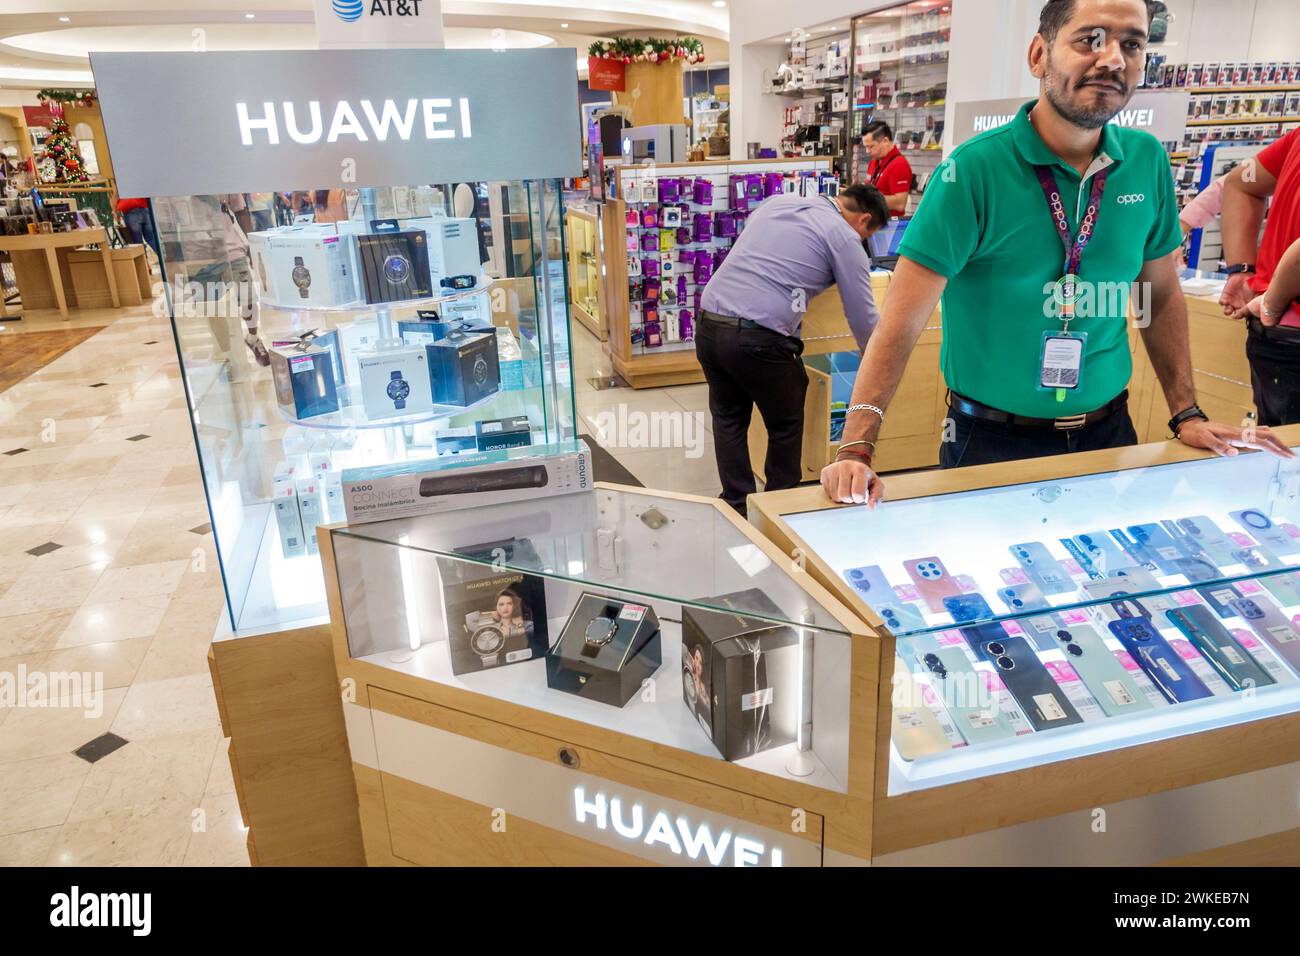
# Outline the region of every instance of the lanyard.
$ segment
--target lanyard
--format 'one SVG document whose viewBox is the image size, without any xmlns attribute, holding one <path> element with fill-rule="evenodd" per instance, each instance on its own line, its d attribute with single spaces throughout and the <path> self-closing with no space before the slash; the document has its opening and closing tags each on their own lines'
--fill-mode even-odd
<svg viewBox="0 0 1300 956">
<path fill-rule="evenodd" d="M 1101 206 L 1108 170 L 1102 169 L 1093 176 L 1088 205 L 1076 236 L 1072 239 L 1069 221 L 1066 215 L 1062 198 L 1050 166 L 1036 165 L 1035 169 L 1065 253 L 1065 259 L 1062 278 L 1058 284 L 1060 302 L 1066 330 L 1073 315 L 1082 256 L 1094 233 Z"/>
<path fill-rule="evenodd" d="M 875 186 L 881 176 L 895 158 L 898 158 L 899 154 L 896 150 L 887 157 L 883 164 L 879 165 L 873 174 L 871 175 L 870 184 Z"/>
</svg>

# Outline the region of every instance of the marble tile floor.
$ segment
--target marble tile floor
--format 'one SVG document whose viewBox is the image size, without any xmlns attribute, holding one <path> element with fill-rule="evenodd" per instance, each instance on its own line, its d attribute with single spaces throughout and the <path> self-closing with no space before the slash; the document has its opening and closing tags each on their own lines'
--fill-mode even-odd
<svg viewBox="0 0 1300 956">
<path fill-rule="evenodd" d="M 0 865 L 248 865 L 243 828 L 206 663 L 207 646 L 225 606 L 170 326 L 148 305 L 120 310 L 81 310 L 69 326 L 54 313 L 33 313 L 0 329 L 0 367 L 19 353 L 23 334 L 100 326 L 100 330 L 0 393 L 0 682 L 34 674 L 92 674 L 103 678 L 99 694 L 61 697 L 51 708 L 16 707 L 0 693 Z M 633 422 L 637 413 L 686 429 L 666 448 L 616 428 L 601 443 L 646 486 L 712 496 L 718 491 L 704 385 L 649 390 L 594 389 L 587 380 L 609 372 L 608 352 L 584 328 L 573 326 L 574 377 L 579 429 L 596 436 L 599 423 Z"/>
</svg>

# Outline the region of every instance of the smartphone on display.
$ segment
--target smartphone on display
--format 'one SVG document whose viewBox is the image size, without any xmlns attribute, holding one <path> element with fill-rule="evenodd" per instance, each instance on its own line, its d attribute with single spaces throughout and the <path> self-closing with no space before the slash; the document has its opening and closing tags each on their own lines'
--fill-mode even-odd
<svg viewBox="0 0 1300 956">
<path fill-rule="evenodd" d="M 1284 529 L 1273 523 L 1271 519 L 1257 508 L 1229 512 L 1230 516 L 1244 529 L 1261 544 L 1283 553 L 1293 553 L 1299 550 L 1297 543 Z"/>
<path fill-rule="evenodd" d="M 1300 675 L 1300 635 L 1294 626 L 1278 608 L 1268 601 L 1238 596 L 1230 602 L 1232 610 L 1250 627 L 1261 640 L 1289 665 L 1293 671 Z"/>
<path fill-rule="evenodd" d="M 1107 716 L 1116 716 L 1151 709 L 1151 704 L 1129 675 L 1127 671 L 1094 628 L 1086 624 L 1059 628 L 1053 633 L 1057 646 L 1094 696 Z"/>
<path fill-rule="evenodd" d="M 1170 534 L 1157 522 L 1130 526 L 1127 531 L 1135 545 L 1155 567 L 1160 572 L 1166 574 L 1178 574 L 1183 572 L 1179 562 L 1187 557 Z"/>
<path fill-rule="evenodd" d="M 1027 542 L 1012 545 L 1008 548 L 1025 573 L 1040 589 L 1046 595 L 1072 592 L 1076 587 L 1072 577 L 1061 563 L 1047 550 L 1046 546 L 1039 542 Z"/>
<path fill-rule="evenodd" d="M 896 637 L 906 633 L 924 630 L 928 625 L 917 608 L 908 603 L 897 602 L 893 603 L 876 603 L 871 605 L 873 610 L 881 617 L 883 622 Z"/>
<path fill-rule="evenodd" d="M 1231 617 L 1238 614 L 1231 604 L 1242 596 L 1231 584 L 1223 584 L 1215 586 L 1199 587 L 1195 591 L 1207 605 L 1221 618 Z"/>
<path fill-rule="evenodd" d="M 1126 554 L 1111 538 L 1105 531 L 1094 531 L 1074 536 L 1071 540 L 1075 546 L 1084 556 L 1093 572 L 1103 577 L 1113 575 L 1116 571 L 1137 566 L 1137 562 Z"/>
<path fill-rule="evenodd" d="M 925 701 L 920 687 L 901 661 L 895 661 L 896 672 L 903 671 L 896 679 L 896 690 L 892 716 L 891 738 L 903 759 L 910 762 L 925 756 L 948 751 L 951 745 L 937 717 Z"/>
<path fill-rule="evenodd" d="M 1284 572 L 1282 573 L 1263 575 L 1255 579 L 1257 583 L 1269 591 L 1282 607 L 1291 607 L 1300 606 L 1300 579 L 1295 572 Z"/>
<path fill-rule="evenodd" d="M 1025 639 L 1009 636 L 1001 626 L 996 624 L 962 628 L 961 633 L 980 659 L 991 664 L 1036 731 L 1082 723 L 1082 718 Z"/>
<path fill-rule="evenodd" d="M 915 652 L 918 663 L 953 718 L 959 731 L 969 744 L 976 744 L 1008 739 L 1015 736 L 1015 732 L 1004 715 L 999 712 L 995 695 L 988 691 L 981 675 L 974 670 L 965 651 L 956 646 L 940 647 L 932 641 L 917 645 Z"/>
<path fill-rule="evenodd" d="M 966 623 L 991 620 L 995 617 L 994 613 L 983 596 L 977 593 L 955 595 L 943 598 L 943 606 L 951 615 L 956 623 Z"/>
<path fill-rule="evenodd" d="M 945 611 L 943 599 L 950 596 L 958 596 L 961 592 L 946 568 L 937 556 L 930 556 L 904 561 L 905 569 L 931 612 L 938 613 Z"/>
<path fill-rule="evenodd" d="M 999 597 L 1013 614 L 1027 611 L 1040 610 L 1049 610 L 1053 607 L 1046 599 L 1043 593 L 1036 584 L 1030 584 L 1015 585 L 999 588 L 997 592 Z"/>
<path fill-rule="evenodd" d="M 1187 702 L 1212 697 L 1213 693 L 1195 674 L 1188 663 L 1174 650 L 1145 617 L 1131 617 L 1109 622 L 1109 628 L 1114 636 L 1130 654 L 1170 703 Z"/>
<path fill-rule="evenodd" d="M 1238 562 L 1232 555 L 1238 548 L 1211 519 L 1205 516 L 1194 516 L 1177 519 L 1173 524 L 1184 540 L 1204 553 L 1206 557 L 1220 567 Z"/>
<path fill-rule="evenodd" d="M 876 600 L 892 603 L 898 600 L 896 595 L 880 567 L 874 565 L 848 569 L 843 572 L 842 576 L 867 603 L 873 605 Z"/>
<path fill-rule="evenodd" d="M 1180 630 L 1227 683 L 1234 690 L 1272 685 L 1276 682 L 1239 643 L 1233 635 L 1223 626 L 1215 613 L 1205 606 L 1190 606 L 1167 611 L 1168 620 Z"/>
</svg>

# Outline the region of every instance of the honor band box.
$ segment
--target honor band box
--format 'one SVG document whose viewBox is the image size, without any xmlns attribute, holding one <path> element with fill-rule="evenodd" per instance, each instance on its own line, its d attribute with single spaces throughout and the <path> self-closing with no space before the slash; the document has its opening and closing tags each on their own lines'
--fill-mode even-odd
<svg viewBox="0 0 1300 956">
<path fill-rule="evenodd" d="M 794 628 L 749 615 L 758 614 L 778 619 L 786 616 L 761 590 L 753 589 L 708 599 L 736 609 L 733 613 L 683 606 L 682 621 L 684 699 L 726 760 L 736 760 L 795 741 L 799 722 L 802 676 L 799 665 L 799 636 Z"/>
<path fill-rule="evenodd" d="M 584 441 L 497 450 L 383 466 L 345 469 L 342 476 L 347 523 L 352 524 L 449 511 L 541 497 L 590 491 L 593 486 L 590 451 Z"/>
<path fill-rule="evenodd" d="M 546 656 L 547 682 L 550 688 L 619 707 L 624 706 L 640 689 L 643 681 L 651 677 L 662 663 L 662 644 L 658 618 L 651 607 L 585 592 L 579 599 L 556 643 Z"/>
</svg>

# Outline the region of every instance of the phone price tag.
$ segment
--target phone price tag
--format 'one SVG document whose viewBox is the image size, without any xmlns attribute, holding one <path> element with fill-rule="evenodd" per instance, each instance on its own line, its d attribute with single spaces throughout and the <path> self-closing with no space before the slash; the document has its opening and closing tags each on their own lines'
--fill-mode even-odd
<svg viewBox="0 0 1300 956">
<path fill-rule="evenodd" d="M 1073 390 L 1080 387 L 1086 338 L 1086 333 L 1045 332 L 1043 338 L 1037 385 L 1040 390 Z"/>
</svg>

